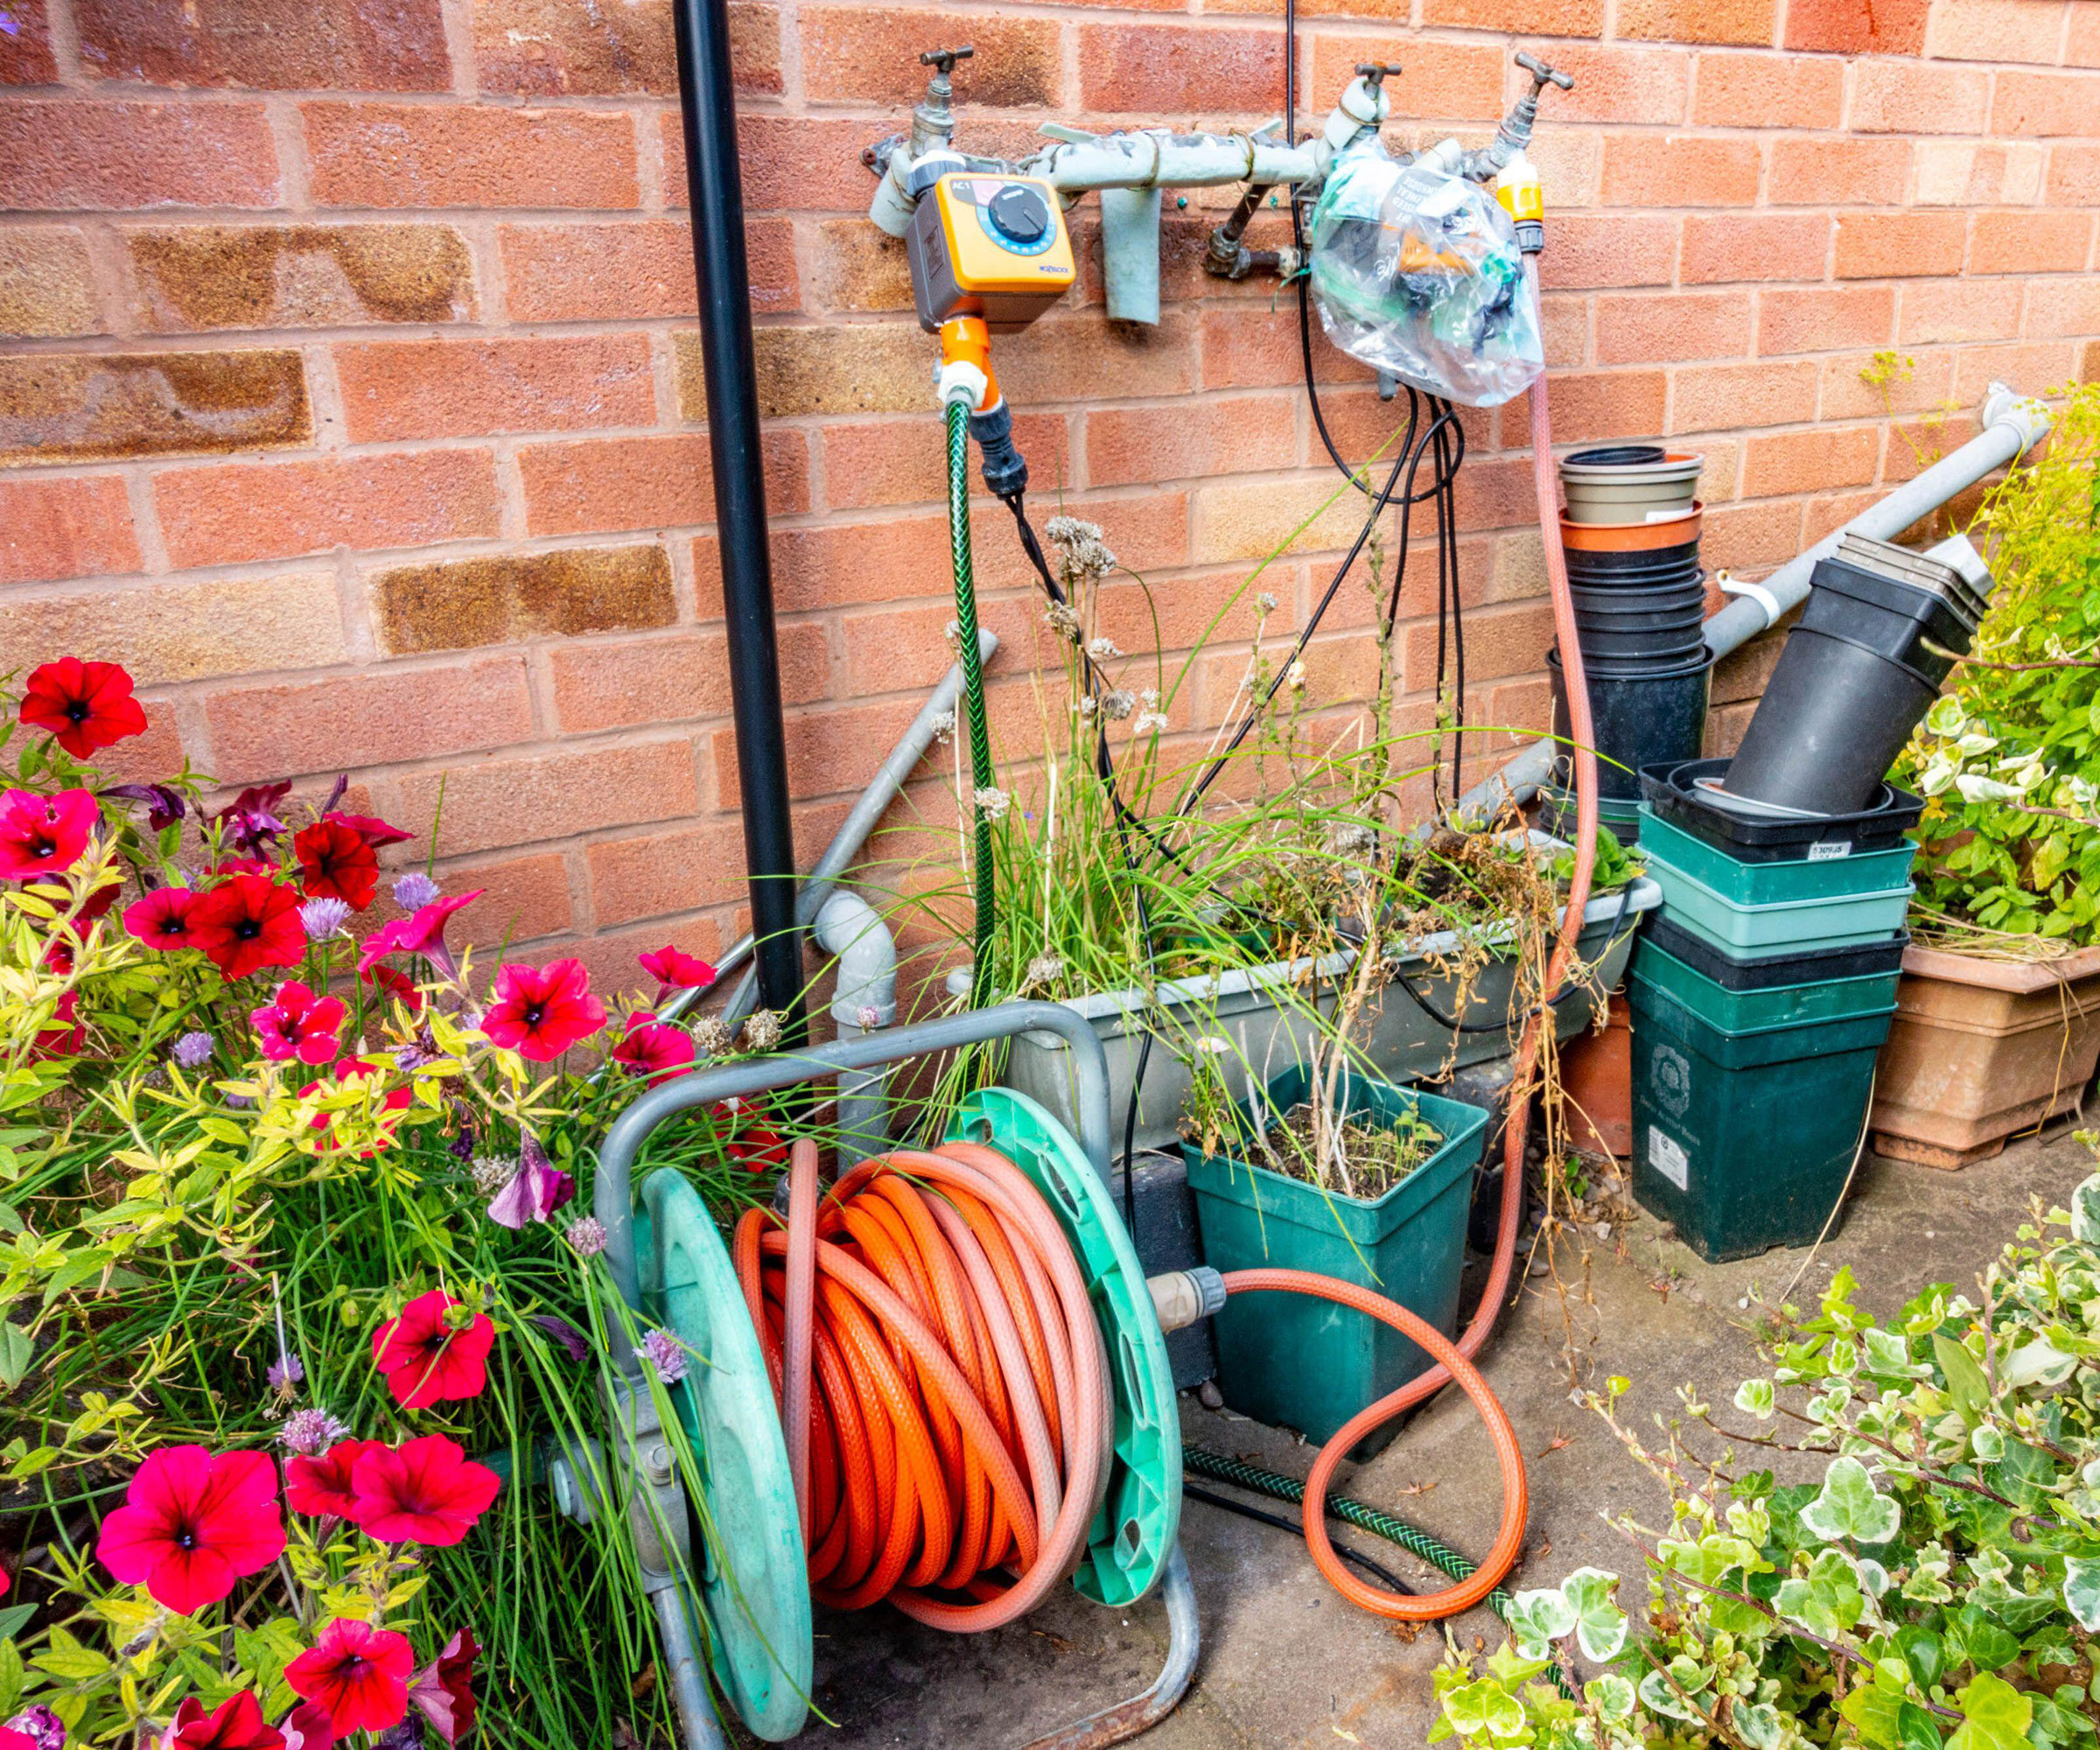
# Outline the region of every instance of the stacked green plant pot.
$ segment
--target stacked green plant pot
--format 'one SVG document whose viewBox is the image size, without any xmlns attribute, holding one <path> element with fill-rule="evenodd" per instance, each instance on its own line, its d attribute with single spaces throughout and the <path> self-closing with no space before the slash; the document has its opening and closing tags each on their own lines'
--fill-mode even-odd
<svg viewBox="0 0 2100 1750">
<path fill-rule="evenodd" d="M 1831 1222 L 1863 1139 L 1877 1054 L 1892 1026 L 1915 847 L 1886 821 L 1843 836 L 1804 824 L 1771 831 L 1695 801 L 1683 767 L 1644 772 L 1641 842 L 1648 873 L 1663 889 L 1663 904 L 1636 947 L 1628 981 L 1632 1017 L 1634 1196 L 1646 1208 L 1673 1223 L 1685 1242 L 1710 1262 L 1814 1242 Z M 1894 792 L 1885 807 L 1901 814 L 1907 799 Z"/>
</svg>

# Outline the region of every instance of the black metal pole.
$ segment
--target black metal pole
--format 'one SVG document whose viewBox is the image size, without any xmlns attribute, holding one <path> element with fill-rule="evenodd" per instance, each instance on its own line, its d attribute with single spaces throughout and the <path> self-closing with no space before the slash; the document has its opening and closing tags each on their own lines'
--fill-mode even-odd
<svg viewBox="0 0 2100 1750">
<path fill-rule="evenodd" d="M 760 1002 L 783 1017 L 785 1043 L 804 1036 L 802 942 L 795 919 L 795 872 L 770 564 L 726 0 L 674 0 L 674 17 L 726 629 L 745 844 Z"/>
</svg>

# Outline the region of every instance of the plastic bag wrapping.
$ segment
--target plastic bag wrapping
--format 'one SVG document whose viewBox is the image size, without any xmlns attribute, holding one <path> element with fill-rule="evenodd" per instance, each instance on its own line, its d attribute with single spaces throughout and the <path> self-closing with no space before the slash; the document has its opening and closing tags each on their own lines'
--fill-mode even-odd
<svg viewBox="0 0 2100 1750">
<path fill-rule="evenodd" d="M 1543 373 L 1544 357 L 1536 300 L 1528 290 L 1513 223 L 1487 189 L 1461 177 L 1396 161 L 1375 143 L 1344 154 L 1330 172 L 1312 215 L 1309 272 L 1321 324 L 1332 343 L 1353 357 L 1426 392 L 1466 405 L 1495 406 L 1518 395 Z"/>
</svg>

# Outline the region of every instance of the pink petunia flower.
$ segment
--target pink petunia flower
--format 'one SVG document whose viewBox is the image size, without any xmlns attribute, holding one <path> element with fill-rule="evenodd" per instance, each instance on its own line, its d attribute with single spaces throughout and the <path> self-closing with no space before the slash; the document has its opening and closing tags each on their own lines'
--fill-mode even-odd
<svg viewBox="0 0 2100 1750">
<path fill-rule="evenodd" d="M 516 1050 L 530 1061 L 549 1062 L 600 1030 L 607 1020 L 604 1004 L 589 991 L 588 974 L 580 960 L 567 958 L 553 962 L 542 970 L 507 964 L 498 975 L 494 1003 L 484 1015 L 480 1029 L 495 1044 Z"/>
<path fill-rule="evenodd" d="M 46 796 L 18 788 L 0 792 L 0 879 L 25 880 L 61 872 L 71 868 L 85 852 L 100 816 L 99 805 L 92 792 L 76 788 Z"/>
<path fill-rule="evenodd" d="M 472 1684 L 475 1661 L 480 1649 L 471 1630 L 463 1628 L 451 1637 L 437 1660 L 417 1675 L 410 1689 L 410 1699 L 424 1715 L 449 1747 L 472 1731 L 478 1712 Z"/>
<path fill-rule="evenodd" d="M 250 975 L 267 967 L 287 967 L 299 962 L 307 944 L 298 914 L 298 893 L 292 886 L 278 883 L 270 874 L 235 874 L 206 893 L 191 914 L 190 924 L 195 941 L 228 981 Z"/>
<path fill-rule="evenodd" d="M 96 1552 L 119 1583 L 144 1586 L 155 1601 L 185 1616 L 228 1596 L 239 1578 L 270 1566 L 286 1547 L 277 1499 L 276 1467 L 264 1453 L 237 1450 L 214 1455 L 200 1446 L 161 1448 L 148 1457 L 128 1485 L 127 1503 L 104 1518 Z"/>
<path fill-rule="evenodd" d="M 489 1217 L 507 1228 L 521 1229 L 531 1223 L 545 1222 L 573 1199 L 575 1189 L 573 1177 L 554 1166 L 539 1141 L 528 1131 L 522 1133 L 519 1168 L 489 1204 Z"/>
<path fill-rule="evenodd" d="M 694 1040 L 682 1028 L 658 1021 L 652 1012 L 640 1012 L 628 1018 L 625 1032 L 611 1054 L 612 1060 L 632 1074 L 647 1076 L 651 1085 L 674 1077 L 692 1066 L 697 1054 Z"/>
<path fill-rule="evenodd" d="M 479 889 L 462 895 L 441 897 L 420 907 L 410 917 L 392 920 L 366 940 L 360 959 L 360 973 L 367 972 L 379 961 L 396 952 L 420 955 L 439 966 L 448 976 L 456 975 L 456 963 L 444 940 L 444 928 L 451 915 L 480 897 L 486 891 Z"/>
<path fill-rule="evenodd" d="M 706 989 L 715 983 L 718 973 L 712 964 L 668 944 L 664 948 L 637 956 L 641 968 L 658 982 L 660 993 L 676 989 Z"/>
<path fill-rule="evenodd" d="M 195 946 L 194 914 L 203 896 L 184 887 L 160 887 L 124 908 L 123 925 L 130 934 L 152 948 L 170 952 Z"/>
<path fill-rule="evenodd" d="M 462 1447 L 444 1435 L 434 1434 L 405 1442 L 396 1452 L 378 1445 L 360 1453 L 353 1467 L 354 1520 L 367 1535 L 380 1541 L 448 1547 L 460 1543 L 498 1495 L 500 1480 L 494 1470 L 467 1459 Z"/>
<path fill-rule="evenodd" d="M 424 1408 L 438 1402 L 478 1397 L 486 1384 L 486 1360 L 494 1342 L 494 1324 L 485 1313 L 476 1313 L 462 1326 L 454 1326 L 451 1316 L 457 1304 L 440 1289 L 410 1300 L 397 1318 L 382 1326 L 373 1336 L 374 1360 L 396 1401 L 408 1409 Z"/>
<path fill-rule="evenodd" d="M 18 713 L 21 723 L 46 730 L 76 760 L 84 760 L 102 748 L 144 732 L 148 726 L 144 710 L 133 696 L 133 678 L 119 664 L 67 656 L 41 665 L 30 674 Z"/>
<path fill-rule="evenodd" d="M 340 1048 L 340 1032 L 346 1013 L 343 1002 L 332 997 L 318 996 L 302 981 L 291 980 L 280 984 L 272 1003 L 249 1013 L 265 1057 L 276 1062 L 294 1059 L 306 1065 L 319 1065 L 334 1058 Z"/>
<path fill-rule="evenodd" d="M 359 1731 L 382 1732 L 399 1723 L 408 1710 L 408 1681 L 414 1670 L 413 1648 L 406 1635 L 376 1628 L 355 1618 L 335 1618 L 324 1627 L 314 1648 L 293 1659 L 284 1670 L 284 1679 L 294 1692 L 325 1708 L 333 1732 L 342 1735 Z"/>
</svg>

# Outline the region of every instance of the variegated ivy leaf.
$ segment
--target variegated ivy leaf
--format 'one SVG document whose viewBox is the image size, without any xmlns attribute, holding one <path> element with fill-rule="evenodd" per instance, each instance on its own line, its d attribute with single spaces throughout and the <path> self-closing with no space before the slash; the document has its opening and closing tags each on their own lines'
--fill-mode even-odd
<svg viewBox="0 0 2100 1750">
<path fill-rule="evenodd" d="M 1781 1585 L 1772 1601 L 1781 1615 L 1798 1622 L 1813 1633 L 1830 1639 L 1852 1628 L 1866 1611 L 1867 1600 L 1851 1558 L 1842 1550 L 1829 1549 L 1818 1554 L 1807 1574 L 1789 1578 Z"/>
<path fill-rule="evenodd" d="M 1729 1529 L 1738 1536 L 1760 1550 L 1769 1539 L 1771 1530 L 1771 1516 L 1768 1504 L 1763 1500 L 1747 1501 L 1735 1500 L 1730 1502 L 1726 1511 Z"/>
<path fill-rule="evenodd" d="M 1995 1463 L 2003 1459 L 2005 1449 L 2004 1437 L 1997 1428 L 1986 1424 L 1980 1424 L 1970 1432 L 1970 1444 L 1972 1453 L 1978 1460 L 1986 1463 Z"/>
<path fill-rule="evenodd" d="M 1700 1695 L 1711 1676 L 1688 1656 L 1681 1655 L 1669 1661 L 1667 1671 L 1651 1670 L 1643 1676 L 1638 1686 L 1639 1698 L 1652 1712 L 1689 1721 L 1699 1718 Z"/>
<path fill-rule="evenodd" d="M 1811 1533 L 1828 1543 L 1849 1539 L 1867 1545 L 1884 1543 L 1894 1536 L 1900 1525 L 1900 1511 L 1896 1502 L 1877 1492 L 1866 1467 L 1855 1458 L 1839 1456 L 1829 1466 L 1819 1495 L 1801 1510 L 1801 1522 Z"/>
<path fill-rule="evenodd" d="M 1583 1693 L 1607 1724 L 1618 1724 L 1631 1718 L 1637 1702 L 1637 1693 L 1634 1684 L 1625 1677 L 1615 1673 L 1606 1673 L 1586 1683 Z"/>
<path fill-rule="evenodd" d="M 2100 1632 L 2100 1557 L 2066 1557 L 2063 1594 L 2067 1609 L 2081 1628 L 2090 1632 Z"/>
<path fill-rule="evenodd" d="M 1449 1691 L 1443 1698 L 1444 1715 L 1456 1732 L 1467 1739 L 1513 1739 L 1524 1732 L 1525 1720 L 1522 1704 L 1494 1682 L 1482 1681 L 1466 1684 Z"/>
<path fill-rule="evenodd" d="M 1943 737 L 1956 736 L 1962 732 L 1967 713 L 1962 701 L 1951 693 L 1939 697 L 1926 715 L 1925 725 L 1933 734 Z"/>
<path fill-rule="evenodd" d="M 1768 1704 L 1759 1704 L 1746 1706 L 1738 1705 L 1732 1710 L 1730 1721 L 1734 1732 L 1751 1750 L 1776 1750 L 1783 1732 L 1783 1718 L 1775 1708 Z"/>
<path fill-rule="evenodd" d="M 1879 1599 L 1886 1595 L 1891 1584 L 1887 1570 L 1879 1561 L 1862 1557 L 1856 1559 L 1856 1565 L 1863 1589 L 1870 1598 Z"/>
<path fill-rule="evenodd" d="M 2006 1387 L 2015 1389 L 2034 1384 L 2057 1385 L 2068 1379 L 2076 1366 L 2076 1357 L 2062 1353 L 2045 1339 L 2038 1338 L 2012 1350 L 2004 1362 L 2000 1376 Z"/>
<path fill-rule="evenodd" d="M 1839 1337 L 1831 1341 L 1829 1352 L 1829 1361 L 1831 1372 L 1836 1376 L 1848 1377 L 1857 1371 L 1858 1364 L 1858 1347 L 1848 1338 Z"/>
<path fill-rule="evenodd" d="M 2074 1240 L 2084 1244 L 2100 1244 L 2100 1172 L 2082 1182 L 2072 1194 L 2070 1204 L 2070 1230 Z"/>
<path fill-rule="evenodd" d="M 1577 1642 L 1585 1656 L 1593 1662 L 1604 1662 L 1616 1657 L 1626 1643 L 1628 1627 L 1627 1614 L 1615 1604 L 1614 1595 L 1620 1577 L 1594 1567 L 1584 1567 L 1568 1575 L 1562 1584 L 1561 1593 L 1574 1613 Z"/>
<path fill-rule="evenodd" d="M 1557 1588 L 1522 1591 L 1515 1595 L 1507 1621 L 1521 1654 L 1529 1659 L 1547 1656 L 1550 1643 L 1573 1631 L 1578 1620 L 1578 1608 Z"/>
<path fill-rule="evenodd" d="M 1953 1591 L 1945 1584 L 1952 1564 L 1950 1552 L 1936 1541 L 1922 1547 L 1914 1556 L 1911 1572 L 1901 1587 L 1901 1595 L 1906 1599 L 1919 1602 L 1949 1602 L 1954 1598 Z"/>
<path fill-rule="evenodd" d="M 1744 1379 L 1734 1394 L 1733 1403 L 1736 1409 L 1761 1421 L 1770 1419 L 1775 1412 L 1775 1387 L 1769 1378 Z"/>
<path fill-rule="evenodd" d="M 1927 1376 L 1930 1368 L 1912 1360 L 1908 1342 L 1903 1336 L 1894 1332 L 1876 1328 L 1862 1334 L 1867 1370 L 1874 1374 L 1913 1378 Z"/>
</svg>

